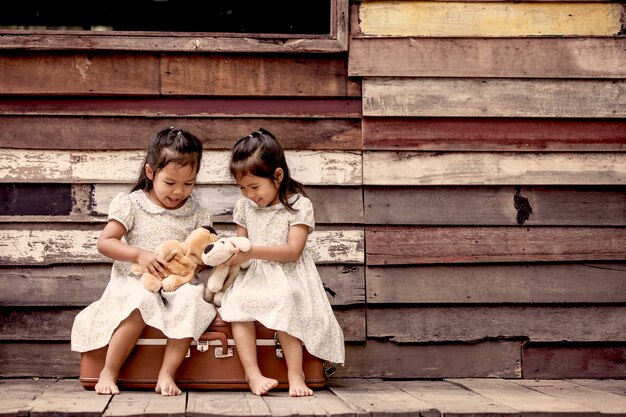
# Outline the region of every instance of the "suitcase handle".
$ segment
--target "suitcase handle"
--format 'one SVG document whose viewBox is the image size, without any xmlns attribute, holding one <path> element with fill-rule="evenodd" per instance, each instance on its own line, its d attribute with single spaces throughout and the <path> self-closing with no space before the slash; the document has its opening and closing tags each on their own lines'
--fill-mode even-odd
<svg viewBox="0 0 626 417">
<path fill-rule="evenodd" d="M 208 346 L 211 340 L 219 340 L 221 344 L 221 347 L 215 347 L 215 357 L 219 359 L 222 358 L 232 357 L 234 354 L 232 348 L 228 348 L 228 342 L 227 338 L 225 334 L 220 332 L 204 332 L 200 337 L 198 341 L 197 350 L 204 351 L 208 350 Z M 206 343 L 199 343 L 204 342 Z"/>
</svg>

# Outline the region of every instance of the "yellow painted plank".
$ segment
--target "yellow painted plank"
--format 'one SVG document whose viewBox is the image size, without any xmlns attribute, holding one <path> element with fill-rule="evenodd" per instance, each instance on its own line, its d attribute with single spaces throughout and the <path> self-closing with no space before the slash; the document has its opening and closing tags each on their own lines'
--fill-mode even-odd
<svg viewBox="0 0 626 417">
<path fill-rule="evenodd" d="M 465 36 L 469 37 L 488 36 L 612 36 L 620 33 L 623 8 L 619 3 L 542 2 L 533 3 L 485 2 L 434 2 L 412 1 L 375 1 L 361 3 L 359 13 L 361 34 L 376 36 Z"/>
</svg>

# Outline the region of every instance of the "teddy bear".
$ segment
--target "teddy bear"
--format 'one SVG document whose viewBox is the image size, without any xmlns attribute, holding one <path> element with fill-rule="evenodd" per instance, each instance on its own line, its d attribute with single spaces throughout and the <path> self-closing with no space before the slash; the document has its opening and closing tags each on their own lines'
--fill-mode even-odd
<svg viewBox="0 0 626 417">
<path fill-rule="evenodd" d="M 168 262 L 166 269 L 167 276 L 162 279 L 142 269 L 141 265 L 134 263 L 131 267 L 131 272 L 136 275 L 141 276 L 140 280 L 143 286 L 149 291 L 156 292 L 162 289 L 167 292 L 174 291 L 184 284 L 189 282 L 194 278 L 199 266 L 202 266 L 201 256 L 205 248 L 212 243 L 217 241 L 218 237 L 215 229 L 210 226 L 202 226 L 192 231 L 183 242 L 175 240 L 168 240 L 161 242 L 155 250 L 156 254 Z"/>
<path fill-rule="evenodd" d="M 233 283 L 240 270 L 248 268 L 253 261 L 248 261 L 238 266 L 229 267 L 221 265 L 231 257 L 234 249 L 238 249 L 243 252 L 249 251 L 251 246 L 249 239 L 245 237 L 223 237 L 206 247 L 203 252 L 201 258 L 203 263 L 208 266 L 214 267 L 206 283 L 204 297 L 205 301 L 211 302 L 217 306 L 221 306 L 221 300 L 224 293 Z"/>
</svg>

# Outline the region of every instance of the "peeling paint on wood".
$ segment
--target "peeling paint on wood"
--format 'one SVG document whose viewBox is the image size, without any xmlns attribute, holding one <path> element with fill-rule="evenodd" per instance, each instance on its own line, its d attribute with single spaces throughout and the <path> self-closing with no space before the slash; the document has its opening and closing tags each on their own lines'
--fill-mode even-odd
<svg viewBox="0 0 626 417">
<path fill-rule="evenodd" d="M 0 182 L 111 183 L 135 183 L 145 157 L 145 151 L 57 151 L 6 149 L 0 149 L 0 158 L 4 163 L 0 168 Z M 361 152 L 321 151 L 302 151 L 286 151 L 286 157 L 291 169 L 293 177 L 307 185 L 361 185 Z M 198 184 L 234 184 L 228 169 L 230 151 L 206 151 L 203 155 L 203 159 L 198 177 Z"/>
</svg>

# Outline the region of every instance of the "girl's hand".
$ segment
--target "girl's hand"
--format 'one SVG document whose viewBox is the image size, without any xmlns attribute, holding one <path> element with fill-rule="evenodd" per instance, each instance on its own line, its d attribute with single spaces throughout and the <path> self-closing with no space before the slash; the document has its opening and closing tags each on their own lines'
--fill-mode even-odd
<svg viewBox="0 0 626 417">
<path fill-rule="evenodd" d="M 153 275 L 163 280 L 167 275 L 165 271 L 165 267 L 167 266 L 168 262 L 161 258 L 157 256 L 153 253 L 145 250 L 141 250 L 138 256 L 137 263 L 145 270 L 146 270 Z"/>
<path fill-rule="evenodd" d="M 234 266 L 238 266 L 253 258 L 249 255 L 251 255 L 251 251 L 246 252 L 242 252 L 237 248 L 232 250 L 233 255 L 221 265 L 229 267 Z"/>
</svg>

